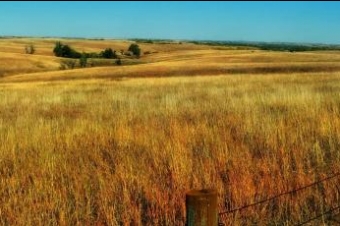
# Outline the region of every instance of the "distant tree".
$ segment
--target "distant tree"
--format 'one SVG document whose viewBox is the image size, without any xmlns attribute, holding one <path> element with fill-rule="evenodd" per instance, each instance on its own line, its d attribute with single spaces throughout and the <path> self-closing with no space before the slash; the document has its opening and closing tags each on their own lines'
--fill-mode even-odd
<svg viewBox="0 0 340 226">
<path fill-rule="evenodd" d="M 131 51 L 135 56 L 139 57 L 141 53 L 141 51 L 140 47 L 136 44 L 131 44 L 128 49 L 128 51 Z"/>
<path fill-rule="evenodd" d="M 58 41 L 58 43 L 57 41 L 53 50 L 54 54 L 58 57 L 75 58 L 80 58 L 82 54 L 72 49 L 70 46 L 62 44 L 62 43 Z"/>
<path fill-rule="evenodd" d="M 87 66 L 87 57 L 86 53 L 83 53 L 79 59 L 79 63 L 80 67 L 82 67 L 83 68 Z"/>
<path fill-rule="evenodd" d="M 35 48 L 33 44 L 32 44 L 25 46 L 25 50 L 26 54 L 34 54 L 35 50 Z"/>
<path fill-rule="evenodd" d="M 63 45 L 59 40 L 58 43 L 57 41 L 53 50 L 53 53 L 56 55 L 54 56 L 61 57 L 63 56 Z"/>
<path fill-rule="evenodd" d="M 72 51 L 71 47 L 70 47 L 67 45 L 63 45 L 62 48 L 62 57 L 64 57 L 73 58 L 71 57 L 72 55 Z"/>
<path fill-rule="evenodd" d="M 117 53 L 110 48 L 106 48 L 105 50 L 101 52 L 101 55 L 103 58 L 112 59 L 117 57 L 116 54 Z"/>
</svg>

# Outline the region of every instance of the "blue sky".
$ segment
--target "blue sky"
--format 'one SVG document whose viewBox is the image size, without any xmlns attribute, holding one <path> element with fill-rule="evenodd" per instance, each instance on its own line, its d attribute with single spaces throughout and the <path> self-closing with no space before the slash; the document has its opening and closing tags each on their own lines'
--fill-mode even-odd
<svg viewBox="0 0 340 226">
<path fill-rule="evenodd" d="M 237 41 L 296 42 L 340 44 L 340 2 L 215 2 L 161 2 L 69 2 L 0 2 L 0 36 L 47 36 L 70 37 L 103 38 L 140 38 L 173 39 L 218 40 Z"/>
</svg>

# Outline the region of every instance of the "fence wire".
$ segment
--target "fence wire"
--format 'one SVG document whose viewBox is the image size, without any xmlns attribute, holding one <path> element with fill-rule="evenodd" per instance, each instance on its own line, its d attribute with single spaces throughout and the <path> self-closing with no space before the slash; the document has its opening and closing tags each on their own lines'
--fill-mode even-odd
<svg viewBox="0 0 340 226">
<path fill-rule="evenodd" d="M 303 222 L 301 222 L 293 226 L 301 226 L 306 225 L 306 224 L 311 222 L 324 216 L 328 214 L 330 214 L 336 210 L 340 209 L 340 205 L 336 207 L 334 207 L 318 215 L 307 220 Z"/>
<path fill-rule="evenodd" d="M 340 176 L 340 172 L 336 173 L 332 175 L 319 180 L 312 183 L 292 190 L 282 193 L 276 195 L 266 199 L 261 200 L 257 202 L 245 205 L 244 206 L 225 211 L 221 212 L 219 212 L 219 222 L 222 218 L 220 217 L 226 214 L 229 214 L 244 210 L 245 209 L 262 204 L 286 195 L 290 195 L 295 194 L 298 192 L 306 189 L 320 184 L 326 181 L 328 181 L 339 176 Z M 331 213 L 338 209 L 340 209 L 340 205 L 336 207 L 332 208 L 327 211 L 323 212 L 322 214 L 318 215 L 296 225 L 297 226 L 301 226 L 306 224 L 323 216 Z M 339 193 L 340 191 L 338 187 L 338 186 L 336 186 L 338 191 Z"/>
</svg>

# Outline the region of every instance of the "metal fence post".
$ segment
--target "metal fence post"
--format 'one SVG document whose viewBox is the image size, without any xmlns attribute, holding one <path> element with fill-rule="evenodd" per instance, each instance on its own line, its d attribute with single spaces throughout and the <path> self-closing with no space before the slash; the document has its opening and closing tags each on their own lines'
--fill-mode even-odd
<svg viewBox="0 0 340 226">
<path fill-rule="evenodd" d="M 203 189 L 201 190 L 193 190 L 189 191 L 186 195 L 186 226 L 217 226 L 218 224 L 217 196 L 217 191 L 214 189 Z"/>
</svg>

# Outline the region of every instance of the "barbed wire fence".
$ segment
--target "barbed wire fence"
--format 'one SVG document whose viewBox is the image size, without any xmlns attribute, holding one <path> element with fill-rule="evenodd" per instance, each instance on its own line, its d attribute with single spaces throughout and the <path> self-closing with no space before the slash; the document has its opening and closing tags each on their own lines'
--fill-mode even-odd
<svg viewBox="0 0 340 226">
<path fill-rule="evenodd" d="M 284 192 L 265 199 L 239 207 L 224 211 L 219 212 L 218 214 L 218 218 L 219 226 L 224 226 L 225 224 L 223 217 L 224 216 L 242 211 L 251 207 L 253 207 L 272 201 L 284 196 L 290 195 L 294 195 L 309 188 L 311 188 L 319 185 L 327 181 L 329 181 L 340 177 L 340 172 L 336 172 L 338 173 L 333 173 L 333 175 L 328 176 L 314 182 L 301 187 Z M 302 226 L 321 218 L 325 216 L 326 215 L 330 215 L 334 213 L 335 211 L 340 210 L 340 205 L 337 205 L 315 216 L 310 217 L 307 219 L 301 222 L 292 225 L 297 226 Z M 337 193 L 340 194 L 340 187 L 336 184 Z M 334 219 L 333 220 L 338 224 L 340 224 L 340 222 L 339 222 Z"/>
</svg>

